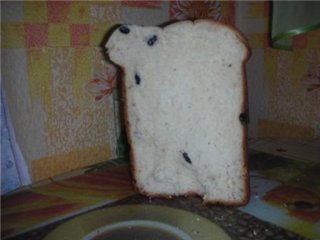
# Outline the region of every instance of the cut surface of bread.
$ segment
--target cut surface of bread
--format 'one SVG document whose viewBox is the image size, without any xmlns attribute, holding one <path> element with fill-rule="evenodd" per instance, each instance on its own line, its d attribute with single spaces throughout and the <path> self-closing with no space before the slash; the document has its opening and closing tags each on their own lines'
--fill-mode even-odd
<svg viewBox="0 0 320 240">
<path fill-rule="evenodd" d="M 244 67 L 249 52 L 246 42 L 239 32 L 230 27 L 208 20 L 176 22 L 163 28 L 157 27 L 144 27 L 132 25 L 122 25 L 113 32 L 106 45 L 110 60 L 123 68 L 126 124 L 131 153 L 132 170 L 136 186 L 140 192 L 150 196 L 195 195 L 201 195 L 206 203 L 219 203 L 231 205 L 245 204 L 248 199 L 248 173 L 246 163 L 246 125 L 242 122 L 245 118 L 246 90 Z"/>
</svg>

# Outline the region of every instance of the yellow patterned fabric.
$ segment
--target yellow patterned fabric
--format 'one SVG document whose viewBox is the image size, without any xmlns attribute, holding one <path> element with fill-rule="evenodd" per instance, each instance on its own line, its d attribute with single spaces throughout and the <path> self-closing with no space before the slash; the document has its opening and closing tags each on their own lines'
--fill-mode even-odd
<svg viewBox="0 0 320 240">
<path fill-rule="evenodd" d="M 103 80 L 107 80 L 110 76 L 105 73 L 111 66 L 105 59 L 103 50 L 100 46 L 104 36 L 110 27 L 121 22 L 121 2 L 107 2 L 101 3 L 75 2 L 35 1 L 33 2 L 2 2 L 2 36 L 3 84 L 7 94 L 8 102 L 17 139 L 25 159 L 28 163 L 32 179 L 36 181 L 89 165 L 116 157 L 116 142 L 117 136 L 115 127 L 118 121 L 114 109 L 116 99 L 109 94 L 104 94 L 97 102 L 91 89 L 85 88 L 91 80 L 102 75 Z"/>
</svg>

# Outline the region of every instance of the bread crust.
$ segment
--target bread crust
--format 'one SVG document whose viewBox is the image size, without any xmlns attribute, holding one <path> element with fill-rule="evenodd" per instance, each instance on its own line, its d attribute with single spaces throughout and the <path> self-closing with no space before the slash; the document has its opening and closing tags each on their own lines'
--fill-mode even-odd
<svg viewBox="0 0 320 240">
<path fill-rule="evenodd" d="M 128 111 L 127 90 L 125 86 L 125 83 L 123 83 L 122 82 L 120 92 L 121 90 L 121 95 L 123 96 L 122 107 L 121 106 L 119 107 L 123 109 L 124 115 L 124 124 L 128 143 L 129 147 L 130 168 L 132 175 L 132 180 L 133 186 L 135 191 L 140 193 L 143 191 L 137 185 L 136 177 L 137 171 L 137 167 L 136 169 L 134 150 L 132 147 L 132 137 L 130 133 L 131 126 L 130 125 L 128 114 L 129 114 Z M 126 72 L 124 68 L 123 67 L 116 64 L 119 68 L 122 73 L 121 75 L 123 79 L 121 80 L 127 81 L 126 76 Z"/>
<path fill-rule="evenodd" d="M 132 175 L 133 183 L 134 190 L 139 193 L 152 198 L 158 197 L 171 199 L 174 196 L 195 196 L 204 197 L 199 194 L 195 192 L 188 192 L 180 195 L 176 195 L 155 193 L 148 192 L 139 186 L 136 180 L 137 179 L 138 171 L 136 165 L 134 150 L 132 143 L 132 137 L 130 133 L 131 126 L 129 120 L 128 106 L 127 95 L 127 90 L 124 82 L 121 85 L 121 93 L 124 98 L 122 102 L 122 108 L 124 112 L 124 121 L 125 129 L 127 136 L 128 143 L 130 148 L 129 152 L 130 160 L 130 166 Z M 219 199 L 211 200 L 204 200 L 203 204 L 208 205 L 215 204 L 229 206 L 238 206 L 245 205 L 249 200 L 250 193 L 248 168 L 247 159 L 247 124 L 242 124 L 242 133 L 243 137 L 242 144 L 243 153 L 242 162 L 243 163 L 241 171 L 242 171 L 244 184 L 244 198 L 238 201 L 228 201 Z M 211 20 L 207 19 L 201 20 L 188 21 L 194 24 L 205 22 L 226 27 L 233 32 L 234 32 L 241 42 L 245 45 L 246 49 L 246 54 L 242 62 L 241 68 L 242 74 L 242 78 L 243 100 L 241 109 L 241 113 L 245 113 L 247 110 L 247 87 L 245 65 L 250 56 L 250 50 L 248 42 L 243 34 L 233 27 L 229 25 Z M 116 65 L 121 69 L 122 73 L 122 77 L 124 81 L 127 81 L 126 73 L 125 68 L 114 63 Z M 171 24 L 175 24 L 180 24 L 179 22 L 175 22 Z M 163 27 L 164 28 L 171 25 L 170 24 Z"/>
<path fill-rule="evenodd" d="M 135 185 L 134 187 L 137 192 L 141 194 L 150 198 L 160 198 L 171 199 L 175 197 L 181 197 L 179 196 L 188 197 L 198 197 L 202 199 L 203 199 L 203 196 L 195 192 L 189 192 L 182 194 L 173 195 L 171 194 L 167 194 L 153 193 L 147 192 Z M 239 201 L 228 201 L 219 199 L 213 200 L 204 200 L 203 203 L 205 205 L 217 205 L 232 206 L 236 207 L 237 206 L 242 206 L 247 203 L 248 199 L 248 197 L 245 197 L 245 198 Z"/>
<path fill-rule="evenodd" d="M 247 76 L 245 66 L 245 65 L 249 59 L 251 54 L 250 48 L 248 44 L 248 42 L 243 34 L 236 30 L 235 32 L 239 38 L 245 44 L 246 48 L 246 55 L 242 63 L 241 69 L 242 71 L 243 96 L 242 111 L 242 113 L 246 113 L 247 117 L 248 118 L 249 118 L 248 113 L 248 95 Z M 243 190 L 246 192 L 245 197 L 242 202 L 241 204 L 244 205 L 248 203 L 250 196 L 250 180 L 248 168 L 247 146 L 247 142 L 248 128 L 247 123 L 243 123 L 243 139 L 242 143 L 243 153 L 243 171 L 245 184 L 244 182 L 245 189 Z"/>
</svg>

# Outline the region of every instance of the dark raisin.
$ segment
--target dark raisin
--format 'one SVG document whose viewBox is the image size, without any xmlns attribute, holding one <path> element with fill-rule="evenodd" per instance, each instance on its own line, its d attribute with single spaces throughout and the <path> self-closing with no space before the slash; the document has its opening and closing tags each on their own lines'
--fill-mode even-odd
<svg viewBox="0 0 320 240">
<path fill-rule="evenodd" d="M 147 43 L 149 46 L 153 46 L 154 44 L 157 40 L 157 36 L 155 35 L 154 35 L 148 39 Z"/>
<path fill-rule="evenodd" d="M 134 78 L 135 76 L 135 81 L 137 85 L 140 85 L 141 81 L 141 79 L 139 75 L 135 74 Z"/>
<path fill-rule="evenodd" d="M 229 64 L 228 66 L 229 68 L 232 67 L 232 64 Z"/>
<path fill-rule="evenodd" d="M 246 112 L 242 113 L 241 113 L 239 117 L 240 122 L 243 124 L 248 124 L 249 122 L 248 117 Z"/>
<path fill-rule="evenodd" d="M 130 30 L 127 26 L 123 25 L 119 28 L 119 31 L 124 34 L 127 34 L 131 31 Z"/>
<path fill-rule="evenodd" d="M 190 164 L 192 164 L 192 162 L 190 158 L 186 152 L 182 152 L 182 153 L 184 160 Z"/>
</svg>

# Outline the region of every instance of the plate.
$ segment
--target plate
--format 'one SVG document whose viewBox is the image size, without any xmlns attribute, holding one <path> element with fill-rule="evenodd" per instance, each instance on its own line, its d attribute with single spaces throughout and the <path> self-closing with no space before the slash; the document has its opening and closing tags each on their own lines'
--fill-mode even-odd
<svg viewBox="0 0 320 240">
<path fill-rule="evenodd" d="M 46 237 L 45 240 L 52 240 L 61 239 L 69 240 L 73 239 L 90 240 L 143 240 L 147 239 L 158 240 L 224 240 L 232 240 L 220 227 L 209 220 L 198 215 L 179 209 L 169 207 L 152 205 L 122 205 L 98 210 L 85 214 L 68 221 L 57 228 Z"/>
</svg>

